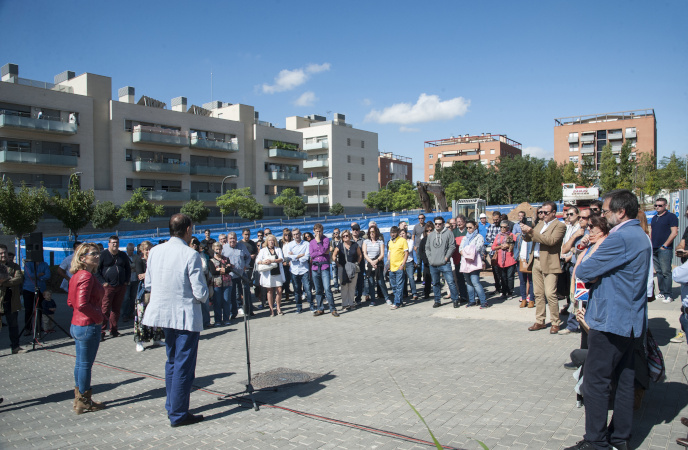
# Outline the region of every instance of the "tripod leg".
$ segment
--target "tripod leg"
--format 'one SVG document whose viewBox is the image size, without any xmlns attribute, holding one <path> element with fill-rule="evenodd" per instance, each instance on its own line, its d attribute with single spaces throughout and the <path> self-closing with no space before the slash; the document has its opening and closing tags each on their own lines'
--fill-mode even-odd
<svg viewBox="0 0 688 450">
<path fill-rule="evenodd" d="M 252 385 L 251 378 L 250 355 L 248 333 L 248 323 L 250 319 L 250 314 L 247 308 L 247 299 L 245 294 L 243 303 L 244 309 L 244 320 L 245 342 L 246 347 L 247 369 L 247 383 L 246 387 L 251 399 L 255 411 L 259 411 L 259 408 L 255 400 L 254 395 L 254 389 Z"/>
</svg>

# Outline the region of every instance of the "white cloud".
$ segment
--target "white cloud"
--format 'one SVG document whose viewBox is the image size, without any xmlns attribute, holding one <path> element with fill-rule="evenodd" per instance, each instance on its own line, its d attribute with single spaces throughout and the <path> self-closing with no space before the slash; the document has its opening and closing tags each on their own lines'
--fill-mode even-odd
<svg viewBox="0 0 688 450">
<path fill-rule="evenodd" d="M 295 106 L 313 106 L 314 104 L 318 99 L 312 91 L 307 91 L 302 94 L 294 103 Z"/>
<path fill-rule="evenodd" d="M 369 106 L 373 103 L 372 102 L 370 99 L 366 98 L 361 101 L 361 103 L 365 106 Z"/>
<path fill-rule="evenodd" d="M 399 129 L 400 132 L 420 132 L 420 130 L 419 128 L 415 128 L 403 126 L 402 125 Z"/>
<path fill-rule="evenodd" d="M 451 119 L 457 116 L 461 116 L 465 115 L 470 105 L 470 100 L 467 100 L 462 97 L 457 97 L 449 100 L 441 101 L 438 95 L 429 95 L 422 93 L 419 97 L 417 102 L 413 106 L 409 103 L 398 103 L 385 108 L 381 111 L 375 110 L 371 110 L 366 117 L 366 121 L 371 121 L 379 123 L 388 123 L 409 124 Z"/>
<path fill-rule="evenodd" d="M 275 82 L 273 85 L 263 84 L 262 89 L 263 93 L 272 94 L 277 92 L 281 92 L 291 90 L 305 83 L 310 78 L 310 74 L 319 73 L 330 69 L 330 63 L 324 63 L 322 64 L 310 64 L 305 69 L 301 68 L 290 70 L 287 69 L 281 70 L 275 78 Z"/>
<path fill-rule="evenodd" d="M 540 147 L 531 146 L 529 147 L 524 147 L 522 153 L 525 155 L 529 155 L 533 157 L 545 159 L 553 159 L 553 150 L 547 150 Z"/>
</svg>

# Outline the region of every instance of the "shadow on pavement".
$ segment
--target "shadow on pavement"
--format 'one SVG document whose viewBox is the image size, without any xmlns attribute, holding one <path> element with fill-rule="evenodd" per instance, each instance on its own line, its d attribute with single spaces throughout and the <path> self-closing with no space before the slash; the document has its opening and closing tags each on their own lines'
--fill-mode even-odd
<svg viewBox="0 0 688 450">
<path fill-rule="evenodd" d="M 652 432 L 654 426 L 662 424 L 671 424 L 678 415 L 688 404 L 688 391 L 685 383 L 677 382 L 664 382 L 657 384 L 653 383 L 650 389 L 646 393 L 642 408 L 634 414 L 633 431 L 633 435 L 631 441 L 631 448 L 640 448 L 642 444 Z M 674 401 L 667 401 L 671 399 Z"/>
</svg>

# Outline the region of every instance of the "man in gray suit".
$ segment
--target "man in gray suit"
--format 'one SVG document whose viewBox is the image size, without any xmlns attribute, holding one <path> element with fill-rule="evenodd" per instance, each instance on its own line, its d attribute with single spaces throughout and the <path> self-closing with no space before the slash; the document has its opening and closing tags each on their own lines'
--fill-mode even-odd
<svg viewBox="0 0 688 450">
<path fill-rule="evenodd" d="M 167 357 L 165 368 L 167 398 L 165 407 L 172 427 L 194 424 L 203 420 L 203 415 L 193 415 L 189 413 L 190 393 L 194 379 L 200 333 L 203 329 L 201 304 L 207 301 L 208 289 L 203 272 L 200 254 L 188 246 L 192 236 L 192 223 L 190 218 L 184 214 L 176 214 L 171 217 L 169 224 L 170 240 L 151 249 L 148 260 L 145 282 L 146 289 L 150 289 L 151 295 L 142 323 L 147 326 L 164 328 Z"/>
</svg>

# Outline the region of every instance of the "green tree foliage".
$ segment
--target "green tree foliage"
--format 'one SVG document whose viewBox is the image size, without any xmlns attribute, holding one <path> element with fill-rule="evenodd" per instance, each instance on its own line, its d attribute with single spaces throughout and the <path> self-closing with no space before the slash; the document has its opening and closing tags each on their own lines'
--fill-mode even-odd
<svg viewBox="0 0 688 450">
<path fill-rule="evenodd" d="M 126 219 L 139 224 L 149 222 L 152 216 L 162 216 L 164 213 L 164 209 L 162 206 L 153 204 L 144 197 L 143 192 L 145 192 L 145 188 L 139 188 L 134 190 L 130 199 L 120 206 L 118 213 L 121 218 Z"/>
<path fill-rule="evenodd" d="M 400 184 L 396 192 L 394 192 L 393 197 L 392 210 L 399 211 L 420 208 L 420 200 L 414 185 L 408 182 Z"/>
<path fill-rule="evenodd" d="M 98 201 L 95 205 L 94 210 L 92 214 L 91 221 L 92 226 L 97 229 L 110 230 L 116 227 L 119 223 L 121 219 L 119 213 L 119 209 L 112 201 L 106 201 L 102 202 Z"/>
<path fill-rule="evenodd" d="M 610 143 L 603 147 L 600 159 L 600 173 L 599 182 L 602 193 L 605 193 L 615 189 L 619 182 L 619 178 L 617 173 L 618 169 L 618 164 L 616 161 L 616 157 L 612 152 Z"/>
<path fill-rule="evenodd" d="M 388 189 L 384 188 L 379 191 L 372 191 L 368 193 L 366 199 L 363 200 L 364 205 L 368 208 L 372 209 L 376 209 L 382 211 L 393 211 L 393 199 L 394 193 Z"/>
<path fill-rule="evenodd" d="M 220 208 L 223 214 L 227 215 L 234 214 L 242 218 L 249 220 L 260 220 L 263 216 L 263 208 L 255 199 L 251 193 L 249 186 L 244 188 L 231 190 L 217 198 L 217 204 Z"/>
<path fill-rule="evenodd" d="M 342 215 L 344 211 L 344 206 L 340 203 L 334 203 L 329 209 L 329 213 L 333 215 Z"/>
<path fill-rule="evenodd" d="M 454 181 L 448 185 L 445 189 L 445 196 L 448 204 L 451 204 L 452 201 L 457 200 L 469 198 L 469 194 L 467 190 L 463 186 L 460 181 Z"/>
<path fill-rule="evenodd" d="M 661 189 L 666 189 L 670 191 L 674 191 L 686 189 L 686 169 L 685 160 L 679 157 L 673 152 L 669 157 L 663 157 L 660 163 L 656 174 L 658 186 Z"/>
<path fill-rule="evenodd" d="M 395 211 L 420 208 L 420 200 L 415 186 L 406 180 L 394 180 L 390 182 L 378 192 L 369 192 L 366 199 L 363 200 L 364 205 L 369 208 L 384 211 Z"/>
<path fill-rule="evenodd" d="M 651 154 L 645 153 L 641 153 L 634 167 L 633 179 L 634 191 L 639 198 L 641 203 L 644 203 L 645 196 L 655 196 L 659 191 L 655 158 Z"/>
<path fill-rule="evenodd" d="M 598 173 L 597 173 L 595 157 L 594 155 L 583 155 L 581 167 L 579 173 L 579 178 L 578 183 L 583 186 L 590 187 L 596 184 L 598 180 Z"/>
<path fill-rule="evenodd" d="M 49 199 L 47 191 L 44 187 L 37 188 L 33 187 L 29 188 L 23 182 L 20 189 L 16 192 L 12 180 L 0 181 L 0 222 L 2 222 L 2 229 L 5 234 L 14 235 L 18 240 L 23 235 L 34 231 L 47 206 Z"/>
<path fill-rule="evenodd" d="M 202 201 L 198 200 L 190 200 L 182 206 L 180 212 L 189 216 L 193 223 L 197 223 L 199 224 L 203 222 L 209 217 L 210 209 L 206 207 Z"/>
<path fill-rule="evenodd" d="M 545 196 L 547 200 L 558 201 L 562 199 L 563 190 L 562 189 L 563 178 L 562 171 L 559 165 L 552 159 L 547 162 L 545 169 Z"/>
<path fill-rule="evenodd" d="M 578 175 L 575 170 L 577 166 L 574 162 L 569 161 L 569 162 L 563 165 L 562 172 L 563 183 L 577 183 L 578 179 Z"/>
<path fill-rule="evenodd" d="M 301 196 L 296 194 L 295 189 L 288 188 L 283 190 L 277 198 L 272 202 L 278 206 L 282 206 L 284 214 L 289 218 L 295 218 L 304 215 L 306 210 L 306 206 Z"/>
<path fill-rule="evenodd" d="M 90 222 L 94 211 L 95 194 L 93 189 L 84 191 L 80 189 L 78 181 L 75 176 L 71 177 L 67 195 L 63 197 L 58 193 L 52 197 L 48 205 L 47 210 L 59 220 L 70 232 L 74 236 L 74 240 L 78 240 L 78 232 Z"/>
<path fill-rule="evenodd" d="M 619 157 L 620 161 L 618 164 L 618 174 L 617 189 L 633 189 L 633 175 L 635 164 L 634 160 L 631 158 L 632 148 L 630 143 L 627 142 L 622 145 Z"/>
</svg>

